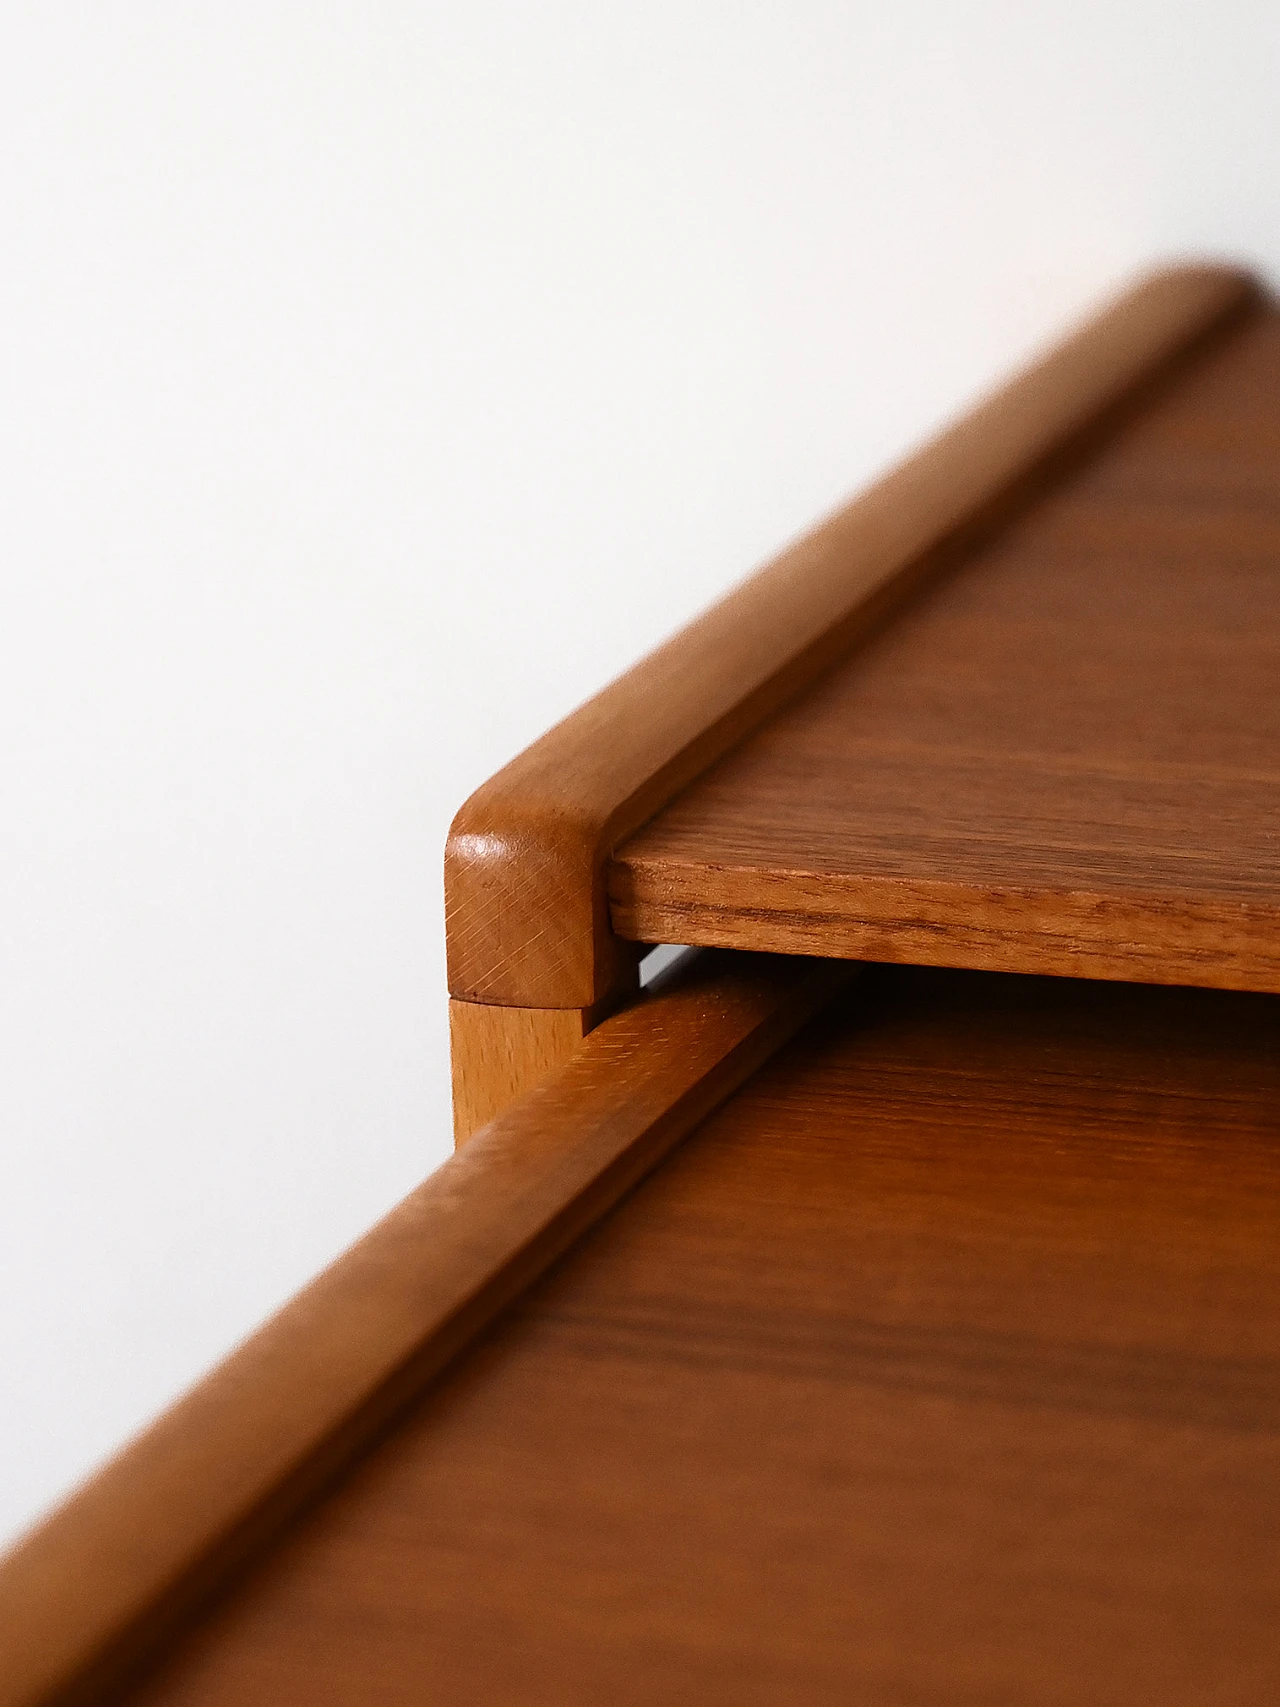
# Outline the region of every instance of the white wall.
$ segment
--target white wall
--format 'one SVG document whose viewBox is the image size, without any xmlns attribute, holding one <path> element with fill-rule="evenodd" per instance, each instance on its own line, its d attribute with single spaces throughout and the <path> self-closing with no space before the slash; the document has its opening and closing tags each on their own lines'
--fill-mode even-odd
<svg viewBox="0 0 1280 1707">
<path fill-rule="evenodd" d="M 542 0 L 542 4 L 205 0 L 8 1 L 0 11 L 0 461 L 4 591 L 0 629 L 0 1132 L 0 1532 L 28 1520 L 362 1229 L 447 1153 L 448 1114 L 438 859 L 451 809 L 502 760 L 1148 258 L 1204 252 L 1280 263 L 1276 99 L 1280 12 L 1241 0 L 844 0 Z"/>
</svg>

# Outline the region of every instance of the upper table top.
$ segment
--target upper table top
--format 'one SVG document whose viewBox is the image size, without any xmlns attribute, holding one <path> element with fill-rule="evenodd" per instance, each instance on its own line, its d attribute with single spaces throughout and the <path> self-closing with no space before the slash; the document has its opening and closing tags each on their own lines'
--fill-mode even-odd
<svg viewBox="0 0 1280 1707">
<path fill-rule="evenodd" d="M 805 696 L 745 740 L 617 851 L 608 875 L 613 926 L 623 937 L 942 965 L 1280 991 L 1280 313 L 1256 315 L 1145 406 L 1110 442 L 846 659 Z"/>
</svg>

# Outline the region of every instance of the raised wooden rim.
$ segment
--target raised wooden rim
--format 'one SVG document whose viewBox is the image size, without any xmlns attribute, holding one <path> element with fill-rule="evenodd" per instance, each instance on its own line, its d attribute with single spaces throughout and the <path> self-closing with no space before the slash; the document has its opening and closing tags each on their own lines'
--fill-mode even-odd
<svg viewBox="0 0 1280 1707">
<path fill-rule="evenodd" d="M 0 1562 L 0 1707 L 59 1707 L 111 1699 L 233 1574 L 255 1555 L 410 1403 L 469 1341 L 854 974 L 842 963 L 713 952 L 691 955 L 653 993 L 593 1031 L 572 1059 L 487 1126 L 362 1240 Z"/>
<path fill-rule="evenodd" d="M 611 850 L 710 763 L 829 665 L 1001 504 L 1024 496 L 1141 384 L 1259 300 L 1257 288 L 1247 275 L 1219 266 L 1164 270 L 1146 279 L 845 509 L 752 578 L 536 742 L 465 802 L 452 827 L 445 862 L 450 991 L 455 998 L 507 1006 L 584 1009 L 611 999 L 628 978 L 636 952 L 610 932 L 603 869 Z"/>
</svg>

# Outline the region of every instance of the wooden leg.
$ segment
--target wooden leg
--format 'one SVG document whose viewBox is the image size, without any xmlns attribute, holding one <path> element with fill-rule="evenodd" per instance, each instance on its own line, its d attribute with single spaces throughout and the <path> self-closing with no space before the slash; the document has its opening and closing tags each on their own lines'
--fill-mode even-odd
<svg viewBox="0 0 1280 1707">
<path fill-rule="evenodd" d="M 573 1054 L 600 1015 L 596 1009 L 554 1009 L 507 1007 L 450 999 L 450 1023 L 455 1147 L 460 1147 L 466 1139 L 522 1093 Z"/>
</svg>

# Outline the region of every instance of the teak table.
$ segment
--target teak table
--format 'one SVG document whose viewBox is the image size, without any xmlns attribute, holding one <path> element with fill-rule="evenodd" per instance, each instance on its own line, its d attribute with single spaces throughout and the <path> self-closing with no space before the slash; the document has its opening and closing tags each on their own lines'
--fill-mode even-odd
<svg viewBox="0 0 1280 1707">
<path fill-rule="evenodd" d="M 141 1707 L 651 1706 L 655 1704 L 1273 1704 L 1280 1688 L 1280 315 L 1244 275 L 1186 267 L 1152 277 L 546 736 L 478 792 L 457 816 L 446 859 L 458 1153 L 386 1220 L 93 1480 L 0 1565 L 0 1707 L 126 1700 Z M 694 945 L 642 990 L 639 958 L 655 943 Z"/>
</svg>

